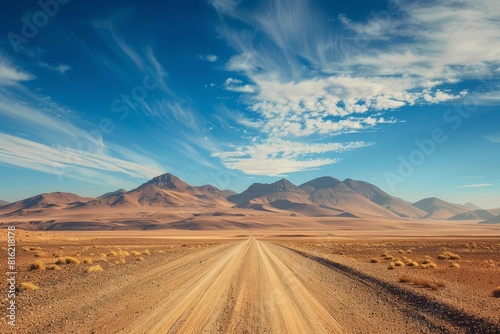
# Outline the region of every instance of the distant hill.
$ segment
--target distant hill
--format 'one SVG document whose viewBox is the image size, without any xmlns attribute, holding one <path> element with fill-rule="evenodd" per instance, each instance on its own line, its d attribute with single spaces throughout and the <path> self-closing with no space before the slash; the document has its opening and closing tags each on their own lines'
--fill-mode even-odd
<svg viewBox="0 0 500 334">
<path fill-rule="evenodd" d="M 82 197 L 73 193 L 59 192 L 54 192 L 50 193 L 44 193 L 22 200 L 11 203 L 4 206 L 0 207 L 0 215 L 11 214 L 20 214 L 18 215 L 28 214 L 31 212 L 46 209 L 62 209 L 77 206 L 91 200 L 91 198 Z"/>
<path fill-rule="evenodd" d="M 500 215 L 496 215 L 498 216 L 495 216 L 484 221 L 480 222 L 480 224 L 500 224 Z"/>
<path fill-rule="evenodd" d="M 117 207 L 140 207 L 144 206 L 159 207 L 173 207 L 196 206 L 207 207 L 221 205 L 229 206 L 229 204 L 225 199 L 227 193 L 211 185 L 196 186 L 192 186 L 170 173 L 167 173 L 156 177 L 136 188 L 128 192 L 122 189 L 105 194 L 96 199 L 89 201 L 80 207 L 79 209 L 87 207 L 108 207 L 112 208 Z"/>
<path fill-rule="evenodd" d="M 495 214 L 487 210 L 472 210 L 474 211 L 470 211 L 459 214 L 448 218 L 448 220 L 486 220 L 496 216 Z"/>
<path fill-rule="evenodd" d="M 264 212 L 273 215 L 295 217 L 328 217 L 392 219 L 417 219 L 484 220 L 494 219 L 500 213 L 500 209 L 474 210 L 462 205 L 450 203 L 437 198 L 427 198 L 412 204 L 402 199 L 390 195 L 378 187 L 368 182 L 350 179 L 341 180 L 328 176 L 314 179 L 297 186 L 285 178 L 272 183 L 255 183 L 239 194 L 229 190 L 222 190 L 209 184 L 198 186 L 191 185 L 172 174 L 166 173 L 153 178 L 130 191 L 120 189 L 106 193 L 96 198 L 89 198 L 63 192 L 45 193 L 12 203 L 0 207 L 0 216 L 15 217 L 13 216 L 28 217 L 34 224 L 38 221 L 30 217 L 48 217 L 36 228 L 51 228 L 49 221 L 58 220 L 56 228 L 65 228 L 71 226 L 99 226 L 111 229 L 132 224 L 146 228 L 156 228 L 166 221 L 182 221 L 179 226 L 194 226 L 204 219 L 209 220 L 218 217 L 228 223 L 237 217 L 247 217 Z M 193 225 L 193 218 L 198 222 Z M 125 216 L 129 219 L 124 223 Z M 467 203 L 470 208 L 474 205 Z"/>
<path fill-rule="evenodd" d="M 5 205 L 9 204 L 9 202 L 1 200 L 0 201 L 0 207 Z"/>
<path fill-rule="evenodd" d="M 463 206 L 469 209 L 474 210 L 481 210 L 484 209 L 478 206 L 473 203 L 469 202 L 468 202 L 463 205 Z"/>
<path fill-rule="evenodd" d="M 447 219 L 453 216 L 466 212 L 471 210 L 462 205 L 450 203 L 435 197 L 428 198 L 416 202 L 412 205 L 428 213 L 427 218 L 443 219 Z"/>
</svg>

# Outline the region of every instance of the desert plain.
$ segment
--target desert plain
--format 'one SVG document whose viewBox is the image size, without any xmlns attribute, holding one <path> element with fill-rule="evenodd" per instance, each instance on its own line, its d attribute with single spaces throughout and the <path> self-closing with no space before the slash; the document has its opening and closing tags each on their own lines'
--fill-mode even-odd
<svg viewBox="0 0 500 334">
<path fill-rule="evenodd" d="M 500 231 L 498 226 L 465 223 L 452 225 L 433 221 L 413 223 L 405 222 L 358 221 L 353 219 L 330 219 L 328 223 L 309 222 L 304 218 L 287 229 L 255 228 L 200 230 L 43 231 L 16 229 L 18 284 L 31 283 L 17 292 L 17 321 L 15 331 L 2 316 L 0 333 L 498 333 L 500 326 L 500 302 L 491 294 L 499 284 L 500 262 Z M 4 282 L 0 290 L 2 310 L 7 307 L 7 287 Z M 2 264 L 8 260 L 4 246 L 0 258 Z M 274 218 L 276 223 L 284 224 L 291 218 Z M 6 230 L 2 228 L 0 238 L 6 240 Z"/>
</svg>

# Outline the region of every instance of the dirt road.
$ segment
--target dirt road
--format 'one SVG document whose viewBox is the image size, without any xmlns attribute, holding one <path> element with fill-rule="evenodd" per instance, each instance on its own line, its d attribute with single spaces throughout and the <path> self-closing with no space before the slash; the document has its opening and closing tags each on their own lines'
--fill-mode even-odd
<svg viewBox="0 0 500 334">
<path fill-rule="evenodd" d="M 244 240 L 220 243 L 184 252 L 150 258 L 137 267 L 112 267 L 104 272 L 76 278 L 67 277 L 56 283 L 52 290 L 46 287 L 41 294 L 22 309 L 16 333 L 231 333 L 448 333 L 461 333 L 464 328 L 456 328 L 426 314 L 421 314 L 411 305 L 401 304 L 388 293 L 377 289 L 361 279 L 350 277 L 282 246 L 250 237 Z"/>
</svg>

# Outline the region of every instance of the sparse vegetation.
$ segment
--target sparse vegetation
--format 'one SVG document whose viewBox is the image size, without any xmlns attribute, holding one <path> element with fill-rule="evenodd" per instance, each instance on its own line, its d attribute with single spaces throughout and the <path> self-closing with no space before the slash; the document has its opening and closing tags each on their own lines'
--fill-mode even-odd
<svg viewBox="0 0 500 334">
<path fill-rule="evenodd" d="M 36 251 L 35 253 L 35 257 L 44 257 L 48 255 L 42 251 Z"/>
<path fill-rule="evenodd" d="M 92 264 L 93 263 L 92 259 L 88 258 L 87 258 L 83 260 L 83 263 L 86 264 Z"/>
<path fill-rule="evenodd" d="M 19 284 L 18 289 L 20 291 L 30 291 L 39 289 L 40 288 L 36 285 L 32 283 L 31 283 L 24 282 Z"/>
<path fill-rule="evenodd" d="M 151 254 L 149 250 L 145 250 L 143 253 L 144 255 L 148 255 L 149 256 Z"/>
<path fill-rule="evenodd" d="M 395 266 L 402 267 L 406 266 L 405 265 L 402 261 L 398 260 L 394 262 Z"/>
<path fill-rule="evenodd" d="M 455 268 L 458 269 L 460 268 L 460 264 L 455 262 L 451 262 L 453 263 L 450 263 L 449 267 Z"/>
<path fill-rule="evenodd" d="M 29 266 L 29 270 L 45 270 L 46 268 L 45 264 L 41 261 L 40 260 L 33 263 Z"/>
<path fill-rule="evenodd" d="M 395 269 L 395 264 L 394 262 L 390 262 L 387 268 L 388 270 L 392 270 Z"/>
<path fill-rule="evenodd" d="M 143 261 L 144 259 L 145 258 L 141 256 L 141 257 L 136 258 L 136 261 Z"/>
<path fill-rule="evenodd" d="M 445 285 L 443 282 L 441 282 L 424 278 L 420 278 L 412 277 L 407 275 L 403 275 L 399 277 L 399 282 L 402 283 L 412 283 L 418 286 L 424 287 L 425 288 L 429 288 L 433 290 L 438 290 L 440 287 L 444 289 Z"/>
<path fill-rule="evenodd" d="M 377 258 L 373 258 L 369 261 L 372 263 L 380 263 L 380 260 L 376 259 Z"/>
<path fill-rule="evenodd" d="M 445 259 L 450 260 L 459 260 L 462 258 L 458 255 L 451 252 L 447 251 L 440 254 L 439 254 L 437 258 L 441 260 Z"/>
<path fill-rule="evenodd" d="M 88 268 L 87 268 L 86 272 L 88 273 L 97 272 L 101 272 L 105 270 L 98 264 L 96 265 L 92 266 Z"/>
<path fill-rule="evenodd" d="M 112 250 L 108 253 L 108 256 L 118 256 L 118 253 L 116 251 Z"/>
<path fill-rule="evenodd" d="M 62 268 L 55 264 L 50 264 L 52 265 L 48 265 L 46 268 L 47 270 L 51 270 L 58 271 L 62 270 Z"/>
<path fill-rule="evenodd" d="M 408 261 L 407 266 L 410 267 L 418 267 L 419 265 L 417 262 L 413 261 L 409 260 L 411 261 Z"/>
<path fill-rule="evenodd" d="M 116 266 L 117 265 L 121 265 L 126 264 L 126 260 L 124 258 L 120 258 L 122 259 L 115 261 Z"/>
<path fill-rule="evenodd" d="M 80 264 L 80 261 L 76 258 L 67 256 L 65 257 L 60 257 L 56 262 L 56 264 Z"/>
<path fill-rule="evenodd" d="M 135 256 L 139 256 L 142 254 L 138 251 L 131 251 L 131 254 Z"/>
</svg>

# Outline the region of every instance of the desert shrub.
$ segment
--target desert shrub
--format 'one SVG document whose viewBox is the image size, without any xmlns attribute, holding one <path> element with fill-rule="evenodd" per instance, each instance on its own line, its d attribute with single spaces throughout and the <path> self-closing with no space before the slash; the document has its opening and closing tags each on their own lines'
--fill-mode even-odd
<svg viewBox="0 0 500 334">
<path fill-rule="evenodd" d="M 402 267 L 406 266 L 405 265 L 402 261 L 398 260 L 394 262 L 395 266 Z"/>
<path fill-rule="evenodd" d="M 39 289 L 39 287 L 32 283 L 23 282 L 18 285 L 18 290 L 21 291 L 30 291 Z"/>
<path fill-rule="evenodd" d="M 88 268 L 87 268 L 86 272 L 88 273 L 97 272 L 102 272 L 104 269 L 98 264 L 93 266 L 92 266 Z"/>
<path fill-rule="evenodd" d="M 121 265 L 126 264 L 126 260 L 124 258 L 120 258 L 122 259 L 115 261 L 116 266 L 117 265 Z"/>
<path fill-rule="evenodd" d="M 500 298 L 500 286 L 497 287 L 493 290 L 492 295 L 493 297 Z"/>
<path fill-rule="evenodd" d="M 158 250 L 157 253 L 162 254 L 164 254 L 166 252 L 162 250 Z"/>
<path fill-rule="evenodd" d="M 92 264 L 93 263 L 92 259 L 88 258 L 87 258 L 83 260 L 83 263 L 86 264 Z"/>
<path fill-rule="evenodd" d="M 42 251 L 36 251 L 35 253 L 35 257 L 44 257 L 48 255 Z"/>
<path fill-rule="evenodd" d="M 407 254 L 412 254 L 412 250 L 407 250 Z"/>
<path fill-rule="evenodd" d="M 22 247 L 22 250 L 24 251 L 28 251 L 31 249 L 29 248 L 31 247 L 26 246 Z"/>
<path fill-rule="evenodd" d="M 116 251 L 112 250 L 108 253 L 108 256 L 117 256 L 118 254 Z"/>
<path fill-rule="evenodd" d="M 399 277 L 399 282 L 402 283 L 412 283 L 418 286 L 424 287 L 425 288 L 429 288 L 433 290 L 437 290 L 441 287 L 442 288 L 446 287 L 444 283 L 439 281 L 422 278 L 411 277 L 407 275 L 403 275 Z"/>
<path fill-rule="evenodd" d="M 148 255 L 149 256 L 151 254 L 149 250 L 145 250 L 143 253 L 144 255 Z"/>
<path fill-rule="evenodd" d="M 45 270 L 46 268 L 45 264 L 41 261 L 36 261 L 29 266 L 29 270 Z"/>
<path fill-rule="evenodd" d="M 56 262 L 56 264 L 80 264 L 80 261 L 77 259 L 73 257 L 65 256 L 67 257 L 60 257 Z"/>
<path fill-rule="evenodd" d="M 395 264 L 394 262 L 390 262 L 387 268 L 388 270 L 392 270 L 395 269 Z"/>
<path fill-rule="evenodd" d="M 460 264 L 455 262 L 451 262 L 453 263 L 450 263 L 449 267 L 455 268 L 458 269 L 460 268 Z"/>
<path fill-rule="evenodd" d="M 141 256 L 141 257 L 136 258 L 136 261 L 143 261 L 144 259 L 145 258 Z"/>
<path fill-rule="evenodd" d="M 125 257 L 130 256 L 129 252 L 127 251 L 125 251 L 119 250 L 118 253 L 119 256 Z"/>
<path fill-rule="evenodd" d="M 417 262 L 413 261 L 409 261 L 407 264 L 408 267 L 418 267 L 419 265 Z"/>
<path fill-rule="evenodd" d="M 451 252 L 447 251 L 440 254 L 439 254 L 437 258 L 443 260 L 443 259 L 456 260 L 460 260 L 460 256 Z"/>
<path fill-rule="evenodd" d="M 372 263 L 380 263 L 380 260 L 376 259 L 377 258 L 373 258 L 369 261 Z"/>
<path fill-rule="evenodd" d="M 50 264 L 52 265 L 48 265 L 46 268 L 47 270 L 51 270 L 58 271 L 62 270 L 62 268 L 55 264 Z"/>
<path fill-rule="evenodd" d="M 131 251 L 131 254 L 135 256 L 138 256 L 142 254 L 138 251 Z"/>
<path fill-rule="evenodd" d="M 105 253 L 101 253 L 100 256 L 103 257 L 107 257 L 107 254 Z"/>
</svg>

